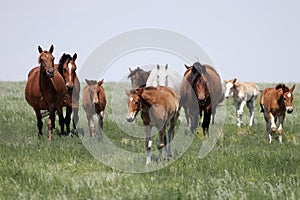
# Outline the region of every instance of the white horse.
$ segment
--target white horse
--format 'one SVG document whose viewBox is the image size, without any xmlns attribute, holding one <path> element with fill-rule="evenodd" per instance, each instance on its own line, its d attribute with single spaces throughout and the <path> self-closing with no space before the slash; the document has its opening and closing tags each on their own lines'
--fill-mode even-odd
<svg viewBox="0 0 300 200">
<path fill-rule="evenodd" d="M 241 127 L 242 121 L 242 116 L 244 107 L 246 104 L 248 108 L 250 113 L 250 119 L 249 126 L 252 126 L 254 123 L 254 115 L 255 101 L 257 97 L 260 92 L 258 86 L 251 82 L 240 82 L 235 78 L 236 79 L 228 80 L 224 80 L 226 88 L 225 95 L 225 96 L 227 100 L 231 94 L 233 95 L 237 118 L 237 126 Z"/>
<path fill-rule="evenodd" d="M 179 77 L 175 71 L 168 68 L 168 64 L 167 63 L 165 67 L 161 67 L 160 65 L 157 65 L 157 67 L 151 70 L 151 72 L 147 80 L 146 85 L 147 86 L 167 86 L 175 90 L 177 94 L 178 94 L 180 82 L 179 79 Z"/>
</svg>

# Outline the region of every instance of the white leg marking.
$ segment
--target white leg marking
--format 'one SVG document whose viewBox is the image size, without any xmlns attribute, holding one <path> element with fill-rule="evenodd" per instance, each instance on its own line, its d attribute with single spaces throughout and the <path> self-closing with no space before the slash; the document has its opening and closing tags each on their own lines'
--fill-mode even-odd
<svg viewBox="0 0 300 200">
<path fill-rule="evenodd" d="M 275 119 L 272 113 L 270 113 L 269 116 L 270 116 L 271 128 L 272 129 L 276 129 Z"/>
<path fill-rule="evenodd" d="M 269 141 L 270 145 L 272 141 L 272 136 L 273 135 L 269 134 Z"/>
<path fill-rule="evenodd" d="M 279 135 L 279 141 L 282 145 L 282 135 Z"/>
</svg>

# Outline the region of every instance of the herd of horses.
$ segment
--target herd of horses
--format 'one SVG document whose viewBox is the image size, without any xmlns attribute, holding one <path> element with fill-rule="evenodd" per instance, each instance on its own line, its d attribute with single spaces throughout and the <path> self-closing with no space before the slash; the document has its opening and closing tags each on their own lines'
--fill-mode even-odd
<svg viewBox="0 0 300 200">
<path fill-rule="evenodd" d="M 165 147 L 168 157 L 172 157 L 171 144 L 174 134 L 175 127 L 179 117 L 180 109 L 183 107 L 188 128 L 194 134 L 199 124 L 199 116 L 202 120 L 201 125 L 205 136 L 209 137 L 209 125 L 213 124 L 217 106 L 226 98 L 233 96 L 237 119 L 237 126 L 241 126 L 244 107 L 246 104 L 250 113 L 250 119 L 249 126 L 255 125 L 254 116 L 255 101 L 260 93 L 260 107 L 265 119 L 270 144 L 276 129 L 276 121 L 279 120 L 278 134 L 280 143 L 282 143 L 283 122 L 286 112 L 290 114 L 293 110 L 292 104 L 295 85 L 290 88 L 283 84 L 279 84 L 274 87 L 261 90 L 253 82 L 241 82 L 236 79 L 225 80 L 226 93 L 222 92 L 223 85 L 219 74 L 211 65 L 201 65 L 199 61 L 190 66 L 185 65 L 185 72 L 180 82 L 173 71 L 169 69 L 168 65 L 164 66 L 159 65 L 151 71 L 146 71 L 138 67 L 132 71 L 130 67 L 128 77 L 131 81 L 131 89 L 125 91 L 128 97 L 127 103 L 128 109 L 126 117 L 127 122 L 133 122 L 140 111 L 145 131 L 145 143 L 147 155 L 147 165 L 151 160 L 151 131 L 154 126 L 159 130 L 159 140 L 156 147 L 161 151 Z M 42 138 L 42 110 L 47 110 L 49 114 L 48 125 L 48 140 L 52 141 L 52 133 L 55 126 L 55 112 L 57 112 L 61 129 L 60 135 L 65 135 L 70 133 L 71 116 L 73 111 L 72 125 L 75 131 L 79 120 L 78 112 L 79 108 L 80 82 L 76 73 L 76 52 L 73 56 L 64 53 L 61 57 L 58 64 L 54 64 L 53 44 L 48 51 L 42 49 L 39 45 L 38 50 L 40 54 L 38 58 L 39 66 L 35 67 L 29 72 L 25 92 L 25 97 L 29 105 L 33 107 L 36 115 L 38 131 L 38 137 Z M 98 116 L 99 141 L 102 141 L 104 113 L 106 105 L 106 99 L 105 92 L 102 86 L 103 81 L 89 80 L 85 79 L 86 85 L 83 91 L 83 106 L 88 122 L 91 138 L 95 135 L 94 115 Z M 67 111 L 62 112 L 65 106 Z"/>
</svg>

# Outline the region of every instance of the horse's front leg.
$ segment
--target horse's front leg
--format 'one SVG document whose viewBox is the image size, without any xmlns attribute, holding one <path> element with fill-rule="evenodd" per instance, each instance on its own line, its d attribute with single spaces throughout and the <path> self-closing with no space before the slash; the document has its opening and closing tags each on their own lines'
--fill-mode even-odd
<svg viewBox="0 0 300 200">
<path fill-rule="evenodd" d="M 75 131 L 76 130 L 79 119 L 78 110 L 78 108 L 73 108 L 73 121 L 72 119 L 73 123 L 73 127 Z"/>
<path fill-rule="evenodd" d="M 98 124 L 99 132 L 99 136 L 98 141 L 101 142 L 103 141 L 103 123 L 104 115 L 103 111 L 101 112 L 99 113 L 101 114 L 97 114 L 98 118 Z"/>
<path fill-rule="evenodd" d="M 55 127 L 55 106 L 56 105 L 52 104 L 49 109 L 49 113 L 48 126 L 48 140 L 51 141 L 52 141 L 53 127 Z"/>
<path fill-rule="evenodd" d="M 284 114 L 278 117 L 279 121 L 279 126 L 278 131 L 279 137 L 279 141 L 282 145 L 282 138 L 283 128 L 283 124 L 285 116 L 285 112 Z"/>
<path fill-rule="evenodd" d="M 211 119 L 211 109 L 207 109 L 209 110 L 205 110 L 204 113 L 204 117 L 202 125 L 203 131 L 204 136 L 209 137 L 209 127 Z"/>
<path fill-rule="evenodd" d="M 146 164 L 149 164 L 151 161 L 151 149 L 152 145 L 151 136 L 151 131 L 152 127 L 148 125 L 145 125 L 146 141 L 145 143 L 146 147 L 146 151 L 147 157 Z"/>
<path fill-rule="evenodd" d="M 247 103 L 247 107 L 248 107 L 250 113 L 250 117 L 249 126 L 251 126 L 255 124 L 254 119 L 254 113 L 255 103 L 255 99 L 253 98 L 252 100 Z"/>
<path fill-rule="evenodd" d="M 160 153 L 159 158 L 160 159 L 161 159 L 162 153 L 162 149 L 165 145 L 166 141 L 167 143 L 166 138 L 166 132 L 165 134 L 166 127 L 166 123 L 167 125 L 166 121 L 165 123 L 159 132 L 159 141 L 157 145 L 157 149 L 158 148 Z"/>
<path fill-rule="evenodd" d="M 37 122 L 38 132 L 39 130 L 38 134 L 38 138 L 41 139 L 42 135 L 42 126 L 43 128 L 42 116 L 40 112 L 40 110 L 35 109 L 35 111 Z"/>
<path fill-rule="evenodd" d="M 70 124 L 71 120 L 72 108 L 71 106 L 67 106 L 66 109 L 65 123 L 66 123 L 67 134 L 71 133 L 70 132 Z"/>
<path fill-rule="evenodd" d="M 58 106 L 57 109 L 58 114 L 59 118 L 59 122 L 61 129 L 60 136 L 63 135 L 65 135 L 64 128 L 64 124 L 65 122 L 63 114 L 63 107 L 62 106 Z"/>
<path fill-rule="evenodd" d="M 243 108 L 241 112 L 242 104 L 243 103 L 236 100 L 235 101 L 236 114 L 237 118 L 237 126 L 240 127 L 242 123 L 242 118 Z"/>
<path fill-rule="evenodd" d="M 88 122 L 88 124 L 90 132 L 90 137 L 94 137 L 95 132 L 94 123 L 93 115 L 88 114 L 86 115 Z"/>
</svg>

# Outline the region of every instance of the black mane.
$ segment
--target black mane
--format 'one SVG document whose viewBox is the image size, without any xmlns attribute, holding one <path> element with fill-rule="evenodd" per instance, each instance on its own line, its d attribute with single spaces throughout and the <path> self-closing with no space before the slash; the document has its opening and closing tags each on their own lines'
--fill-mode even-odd
<svg viewBox="0 0 300 200">
<path fill-rule="evenodd" d="M 67 54 L 64 53 L 60 59 L 59 61 L 58 68 L 59 73 L 61 73 L 62 75 L 63 71 L 63 64 L 68 60 L 72 59 L 71 55 Z"/>
</svg>

